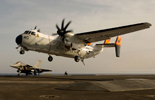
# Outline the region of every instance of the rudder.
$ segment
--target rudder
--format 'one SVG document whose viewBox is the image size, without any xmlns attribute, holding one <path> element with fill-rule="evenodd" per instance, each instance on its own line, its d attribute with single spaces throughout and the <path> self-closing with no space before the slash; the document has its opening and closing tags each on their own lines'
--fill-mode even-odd
<svg viewBox="0 0 155 100">
<path fill-rule="evenodd" d="M 121 41 L 121 37 L 119 36 L 117 36 L 115 44 L 115 47 L 116 57 L 120 57 L 120 53 Z"/>
</svg>

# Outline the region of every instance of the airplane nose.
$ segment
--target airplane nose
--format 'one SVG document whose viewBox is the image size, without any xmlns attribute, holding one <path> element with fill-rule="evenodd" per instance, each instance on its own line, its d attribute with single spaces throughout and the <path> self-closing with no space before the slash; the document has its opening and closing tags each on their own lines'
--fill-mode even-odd
<svg viewBox="0 0 155 100">
<path fill-rule="evenodd" d="M 19 46 L 22 42 L 22 35 L 20 35 L 16 37 L 16 42 Z"/>
</svg>

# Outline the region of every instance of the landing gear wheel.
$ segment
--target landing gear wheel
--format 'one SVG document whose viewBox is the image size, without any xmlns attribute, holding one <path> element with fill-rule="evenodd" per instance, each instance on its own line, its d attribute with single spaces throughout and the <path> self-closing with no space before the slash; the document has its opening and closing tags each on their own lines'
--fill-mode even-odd
<svg viewBox="0 0 155 100">
<path fill-rule="evenodd" d="M 50 55 L 48 58 L 48 62 L 49 60 L 51 62 L 53 59 L 52 55 L 51 57 Z"/>
<path fill-rule="evenodd" d="M 22 50 L 21 49 L 20 54 L 24 54 L 25 52 L 26 51 Z"/>
<path fill-rule="evenodd" d="M 79 62 L 80 58 L 79 56 L 75 56 L 74 60 L 77 62 Z"/>
<path fill-rule="evenodd" d="M 21 74 L 18 74 L 18 76 L 21 76 Z"/>
<path fill-rule="evenodd" d="M 28 76 L 28 73 L 26 73 L 26 76 Z"/>
</svg>

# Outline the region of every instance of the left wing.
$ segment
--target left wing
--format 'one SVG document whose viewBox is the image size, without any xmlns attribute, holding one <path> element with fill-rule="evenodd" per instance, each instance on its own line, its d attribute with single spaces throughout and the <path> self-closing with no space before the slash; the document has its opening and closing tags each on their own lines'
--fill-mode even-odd
<svg viewBox="0 0 155 100">
<path fill-rule="evenodd" d="M 141 23 L 135 24 L 124 26 L 118 27 L 107 29 L 95 31 L 81 33 L 75 34 L 75 36 L 83 40 L 87 43 L 100 41 L 102 40 L 111 39 L 109 38 L 114 37 L 116 36 L 125 34 L 137 31 L 148 28 L 152 25 L 150 23 L 144 22 L 146 23 Z"/>
</svg>

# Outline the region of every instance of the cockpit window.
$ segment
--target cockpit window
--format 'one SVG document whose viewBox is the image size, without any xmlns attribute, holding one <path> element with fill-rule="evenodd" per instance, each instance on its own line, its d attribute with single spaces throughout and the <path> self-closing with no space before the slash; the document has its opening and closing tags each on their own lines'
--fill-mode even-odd
<svg viewBox="0 0 155 100">
<path fill-rule="evenodd" d="M 32 32 L 30 31 L 25 31 L 24 34 L 30 34 Z"/>
<path fill-rule="evenodd" d="M 35 35 L 35 32 L 32 32 L 31 35 Z"/>
<path fill-rule="evenodd" d="M 35 35 L 35 32 L 29 31 L 25 31 L 24 34 L 28 34 Z"/>
</svg>

